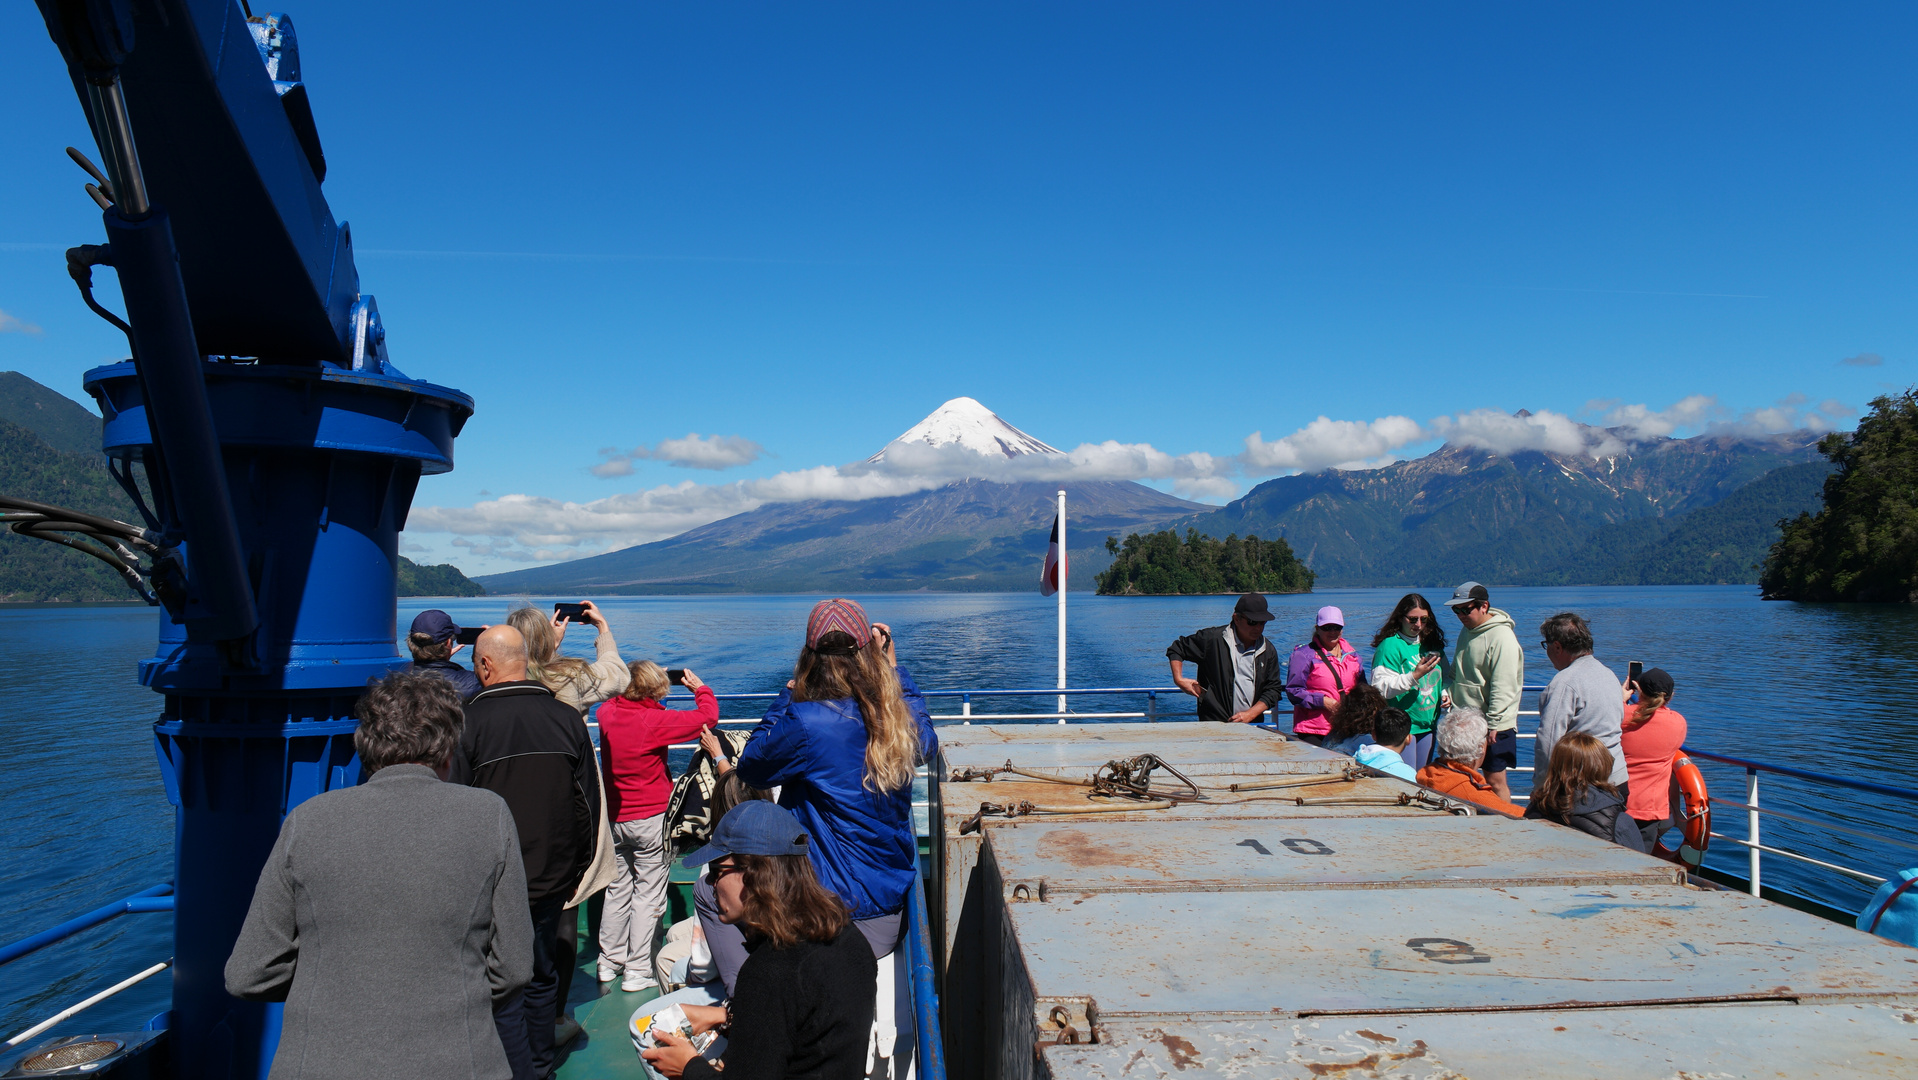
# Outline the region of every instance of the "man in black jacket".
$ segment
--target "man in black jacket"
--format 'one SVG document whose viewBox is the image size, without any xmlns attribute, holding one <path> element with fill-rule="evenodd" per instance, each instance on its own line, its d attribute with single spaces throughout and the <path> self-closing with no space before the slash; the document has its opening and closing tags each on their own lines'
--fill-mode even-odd
<svg viewBox="0 0 1918 1080">
<path fill-rule="evenodd" d="M 1229 625 L 1206 628 L 1176 640 L 1167 650 L 1173 681 L 1184 691 L 1198 699 L 1197 711 L 1200 719 L 1241 723 L 1255 722 L 1276 705 L 1283 690 L 1277 651 L 1264 637 L 1264 625 L 1273 618 L 1263 594 L 1248 591 L 1239 598 Z M 1188 661 L 1195 663 L 1198 679 L 1186 678 L 1182 664 Z"/>
<path fill-rule="evenodd" d="M 483 689 L 466 705 L 464 727 L 449 780 L 494 791 L 505 801 L 515 820 L 525 869 L 534 941 L 533 976 L 522 994 L 496 1009 L 496 1024 L 516 1080 L 543 1080 L 552 1070 L 561 978 L 555 962 L 560 920 L 574 915 L 563 907 L 592 861 L 598 832 L 599 782 L 597 763 L 584 720 L 576 709 L 559 701 L 544 684 L 528 680 L 525 639 L 509 624 L 486 629 L 475 648 L 475 665 Z"/>
</svg>

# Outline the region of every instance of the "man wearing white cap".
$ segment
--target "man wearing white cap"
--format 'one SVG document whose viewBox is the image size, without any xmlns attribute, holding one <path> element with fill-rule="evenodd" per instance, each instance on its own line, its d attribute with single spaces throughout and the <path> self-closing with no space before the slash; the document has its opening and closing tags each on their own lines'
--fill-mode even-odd
<svg viewBox="0 0 1918 1080">
<path fill-rule="evenodd" d="M 1300 740 L 1320 746 L 1330 730 L 1330 715 L 1348 690 L 1366 679 L 1365 667 L 1357 651 L 1341 636 L 1345 619 L 1339 607 L 1329 605 L 1318 609 L 1312 638 L 1291 651 L 1285 690 L 1293 705 L 1293 734 Z"/>
<path fill-rule="evenodd" d="M 1455 706 L 1482 710 L 1488 723 L 1491 738 L 1481 770 L 1500 799 L 1510 802 L 1510 789 L 1505 771 L 1517 766 L 1517 718 L 1524 679 L 1524 657 L 1510 615 L 1490 605 L 1488 589 L 1478 582 L 1461 583 L 1447 603 L 1462 624 L 1452 663 L 1451 692 Z"/>
</svg>

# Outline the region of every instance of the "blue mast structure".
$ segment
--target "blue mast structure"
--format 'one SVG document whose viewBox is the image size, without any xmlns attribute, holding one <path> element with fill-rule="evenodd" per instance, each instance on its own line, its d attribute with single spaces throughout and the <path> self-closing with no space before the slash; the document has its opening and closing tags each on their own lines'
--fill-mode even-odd
<svg viewBox="0 0 1918 1080">
<path fill-rule="evenodd" d="M 358 782 L 351 709 L 368 681 L 404 664 L 396 646 L 396 547 L 420 476 L 452 469 L 454 440 L 474 406 L 467 394 L 407 377 L 391 365 L 376 303 L 360 290 L 350 226 L 336 221 L 320 189 L 327 170 L 288 17 L 252 14 L 232 0 L 36 0 L 69 71 L 107 169 L 91 192 L 102 207 L 106 242 L 69 251 L 69 267 L 91 307 L 118 323 L 90 294 L 92 267 L 111 266 L 120 280 L 133 359 L 87 371 L 83 383 L 101 407 L 109 466 L 146 516 L 151 598 L 161 605 L 157 652 L 139 665 L 139 681 L 163 696 L 154 736 L 167 796 L 176 808 L 176 965 L 164 1047 L 177 1077 L 264 1077 L 277 1044 L 280 1006 L 243 1003 L 225 994 L 222 971 L 285 813 L 312 795 Z"/>
</svg>

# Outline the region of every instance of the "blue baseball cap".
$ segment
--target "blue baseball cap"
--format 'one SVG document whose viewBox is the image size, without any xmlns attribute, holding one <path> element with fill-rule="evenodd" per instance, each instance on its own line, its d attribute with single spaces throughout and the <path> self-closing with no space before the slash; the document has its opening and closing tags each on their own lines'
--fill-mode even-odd
<svg viewBox="0 0 1918 1080">
<path fill-rule="evenodd" d="M 761 800 L 750 800 L 733 807 L 719 822 L 708 844 L 680 861 L 687 868 L 699 866 L 731 854 L 778 855 L 806 855 L 809 850 L 809 836 L 791 812 L 773 803 Z"/>
<path fill-rule="evenodd" d="M 410 633 L 429 635 L 436 644 L 452 640 L 461 629 L 450 617 L 447 613 L 439 609 L 428 609 L 419 613 L 411 623 Z"/>
</svg>

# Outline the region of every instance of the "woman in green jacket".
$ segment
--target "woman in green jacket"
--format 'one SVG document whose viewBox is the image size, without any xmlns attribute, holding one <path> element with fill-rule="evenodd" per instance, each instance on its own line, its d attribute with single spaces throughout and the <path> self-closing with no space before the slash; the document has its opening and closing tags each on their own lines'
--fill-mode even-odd
<svg viewBox="0 0 1918 1080">
<path fill-rule="evenodd" d="M 1437 712 L 1447 703 L 1443 683 L 1445 635 L 1435 618 L 1432 607 L 1421 594 L 1413 593 L 1403 596 L 1371 642 L 1375 650 L 1371 683 L 1387 697 L 1389 703 L 1407 713 L 1412 719 L 1412 739 L 1400 753 L 1408 766 L 1417 771 L 1430 761 Z"/>
</svg>

